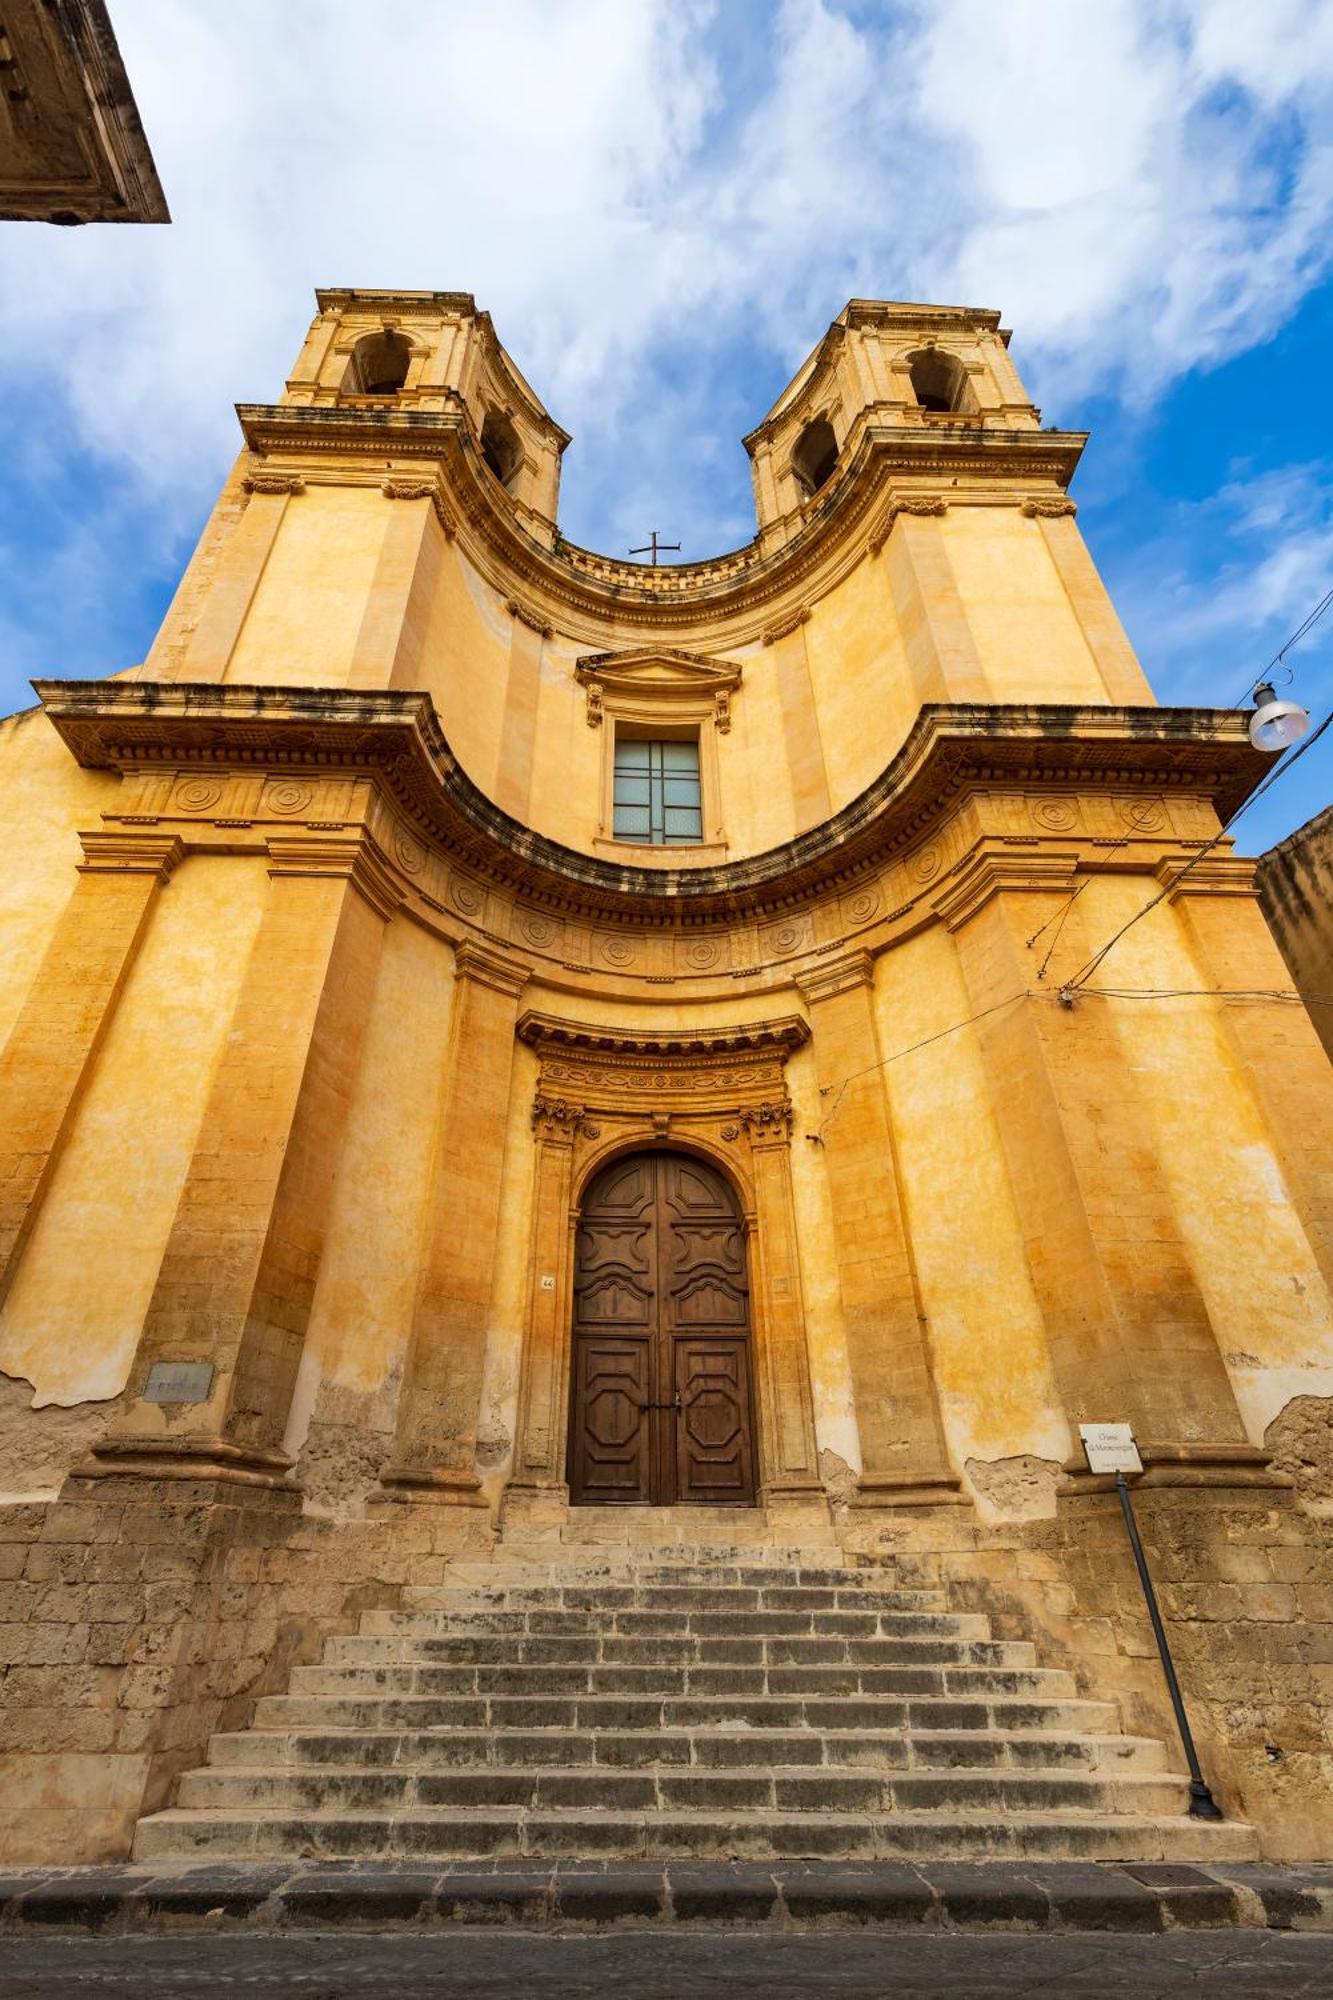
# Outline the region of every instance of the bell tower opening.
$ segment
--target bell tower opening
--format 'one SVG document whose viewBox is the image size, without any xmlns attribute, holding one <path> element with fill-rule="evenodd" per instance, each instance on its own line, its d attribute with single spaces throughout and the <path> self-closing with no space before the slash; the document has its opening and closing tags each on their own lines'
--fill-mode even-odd
<svg viewBox="0 0 1333 2000">
<path fill-rule="evenodd" d="M 838 456 L 838 445 L 831 424 L 822 416 L 813 420 L 801 434 L 792 452 L 791 462 L 793 471 L 807 497 L 812 496 L 825 484 L 835 469 Z"/>
<path fill-rule="evenodd" d="M 383 396 L 395 395 L 404 387 L 412 355 L 412 347 L 406 337 L 391 327 L 385 327 L 380 332 L 368 335 L 358 342 L 351 355 L 342 384 L 343 393 Z"/>
<path fill-rule="evenodd" d="M 929 413 L 966 413 L 975 411 L 976 403 L 966 370 L 956 357 L 935 348 L 927 348 L 907 357 L 911 383 L 918 406 Z"/>
<path fill-rule="evenodd" d="M 507 491 L 512 491 L 515 479 L 523 461 L 523 448 L 518 432 L 509 418 L 502 411 L 491 409 L 487 414 L 483 423 L 480 440 L 482 457 L 494 476 Z"/>
</svg>

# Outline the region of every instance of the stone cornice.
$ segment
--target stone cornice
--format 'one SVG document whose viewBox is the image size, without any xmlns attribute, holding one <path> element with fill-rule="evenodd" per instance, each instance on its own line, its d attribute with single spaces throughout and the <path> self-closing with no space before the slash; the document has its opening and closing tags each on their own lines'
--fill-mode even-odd
<svg viewBox="0 0 1333 2000">
<path fill-rule="evenodd" d="M 577 1050 L 590 1055 L 676 1060 L 723 1057 L 730 1062 L 749 1055 L 784 1058 L 810 1038 L 810 1027 L 798 1016 L 792 1015 L 765 1022 L 693 1030 L 629 1031 L 530 1012 L 524 1014 L 516 1027 L 519 1040 L 537 1049 Z"/>
<path fill-rule="evenodd" d="M 467 522 L 502 596 L 536 596 L 544 606 L 599 629 L 634 612 L 649 612 L 658 626 L 734 619 L 762 627 L 827 588 L 834 575 L 854 563 L 904 481 L 903 505 L 914 481 L 948 481 L 952 499 L 1018 504 L 1036 488 L 1051 487 L 1057 499 L 1072 477 L 1085 441 L 1084 433 L 994 428 L 990 420 L 942 427 L 866 422 L 847 466 L 823 489 L 799 529 L 780 549 L 763 554 L 758 541 L 699 563 L 654 567 L 615 560 L 557 538 L 553 549 L 528 532 L 513 504 L 483 469 L 466 413 L 455 398 L 440 410 L 309 405 L 237 405 L 246 444 L 261 460 L 278 456 L 316 482 L 320 462 L 353 481 L 384 478 L 389 461 L 400 475 L 406 460 L 437 467 L 443 503 Z M 974 482 L 968 494 L 955 490 L 962 481 Z"/>
<path fill-rule="evenodd" d="M 749 859 L 711 866 L 652 869 L 580 853 L 523 826 L 491 802 L 461 768 L 426 694 L 178 683 L 43 681 L 34 684 L 50 720 L 81 765 L 125 773 L 149 767 L 337 768 L 374 777 L 418 831 L 465 865 L 555 907 L 660 918 L 722 916 L 779 906 L 855 876 L 857 869 L 923 837 L 971 786 L 1010 785 L 1191 789 L 1228 818 L 1270 766 L 1250 744 L 1240 711 L 1013 704 L 926 706 L 885 770 L 859 797 L 809 832 Z"/>
</svg>

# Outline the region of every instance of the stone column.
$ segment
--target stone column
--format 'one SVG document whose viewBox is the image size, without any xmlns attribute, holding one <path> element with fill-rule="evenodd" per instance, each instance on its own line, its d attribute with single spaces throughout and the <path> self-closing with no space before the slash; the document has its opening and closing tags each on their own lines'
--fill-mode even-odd
<svg viewBox="0 0 1333 2000">
<path fill-rule="evenodd" d="M 1034 881 L 1036 858 L 1020 862 L 984 859 L 969 873 L 963 890 L 941 903 L 956 939 L 971 1006 L 982 1017 L 975 1026 L 1035 1289 L 1045 1320 L 1056 1378 L 1070 1421 L 1129 1421 L 1134 1427 L 1146 1460 L 1251 1466 L 1264 1463 L 1264 1454 L 1250 1446 L 1205 1306 L 1192 1274 L 1136 1078 L 1103 1002 L 1058 1003 L 1058 970 L 1045 988 L 1035 982 L 1037 958 L 1025 942 L 1059 907 Z M 1064 917 L 1061 962 L 1076 967 L 1091 953 L 1077 904 Z M 1053 864 L 1050 888 L 1068 896 L 1070 863 Z"/>
<path fill-rule="evenodd" d="M 384 926 L 398 901 L 391 880 L 363 841 L 292 835 L 270 839 L 270 890 L 145 1320 L 122 1414 L 95 1450 L 91 1471 L 127 1470 L 272 1483 L 290 1466 L 281 1446 L 311 1306 L 341 1142 L 374 987 Z M 179 1400 L 161 1401 L 161 1365 L 192 1364 Z"/>
<path fill-rule="evenodd" d="M 884 1084 L 873 1011 L 873 961 L 867 952 L 855 951 L 828 962 L 799 982 L 810 1011 L 817 1070 L 826 1111 L 823 1148 L 832 1201 L 833 1224 L 862 1459 L 857 1499 L 862 1505 L 915 1504 L 956 1499 L 959 1482 L 948 1463 L 919 1288 L 902 1203 L 895 1142 Z"/>
<path fill-rule="evenodd" d="M 506 1518 L 521 1510 L 524 1520 L 537 1522 L 544 1504 L 560 1519 L 569 1498 L 563 1455 L 564 1429 L 563 1414 L 568 1394 L 569 1308 L 576 1219 L 572 1209 L 574 1139 L 586 1125 L 582 1107 L 539 1091 L 532 1106 L 536 1151 L 529 1306 L 520 1377 L 514 1470 L 506 1489 Z"/>
<path fill-rule="evenodd" d="M 738 1113 L 738 1122 L 749 1133 L 758 1224 L 750 1241 L 752 1291 L 758 1364 L 762 1381 L 760 1436 L 763 1501 L 769 1509 L 814 1509 L 826 1522 L 827 1506 L 819 1471 L 790 1168 L 791 1106 L 786 1100 L 746 1107 Z"/>
<path fill-rule="evenodd" d="M 1192 946 L 1203 986 L 1218 989 L 1218 1014 L 1236 1067 L 1245 1077 L 1265 1123 L 1286 1187 L 1326 1282 L 1333 1291 L 1333 1070 L 1307 1010 L 1298 1003 L 1291 977 L 1254 894 L 1254 860 L 1218 854 L 1193 867 L 1172 899 Z M 1174 861 L 1164 865 L 1174 877 L 1180 865 Z"/>
<path fill-rule="evenodd" d="M 184 852 L 178 836 L 146 830 L 88 833 L 81 836 L 85 856 L 72 893 L 0 1059 L 0 1302 L 8 1291 L 77 1112 L 81 1097 L 158 897 Z"/>
<path fill-rule="evenodd" d="M 453 1027 L 436 1147 L 432 1211 L 419 1282 L 392 1455 L 380 1477 L 395 1496 L 484 1506 L 475 1460 L 510 1095 L 518 1001 L 528 970 L 476 944 L 464 943 L 457 951 Z"/>
</svg>

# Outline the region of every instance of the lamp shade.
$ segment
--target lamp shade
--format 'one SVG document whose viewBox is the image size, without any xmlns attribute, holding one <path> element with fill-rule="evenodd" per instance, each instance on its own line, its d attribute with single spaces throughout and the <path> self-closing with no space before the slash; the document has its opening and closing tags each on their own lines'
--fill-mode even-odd
<svg viewBox="0 0 1333 2000">
<path fill-rule="evenodd" d="M 1250 719 L 1248 733 L 1255 747 L 1267 753 L 1278 753 L 1300 739 L 1308 729 L 1310 717 L 1307 710 L 1298 703 L 1277 699 L 1272 685 L 1264 683 L 1257 686 L 1254 692 L 1255 709 Z"/>
</svg>

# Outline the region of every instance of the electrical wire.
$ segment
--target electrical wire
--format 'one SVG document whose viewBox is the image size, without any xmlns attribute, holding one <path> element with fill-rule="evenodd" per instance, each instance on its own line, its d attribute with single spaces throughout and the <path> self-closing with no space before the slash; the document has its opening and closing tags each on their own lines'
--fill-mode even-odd
<svg viewBox="0 0 1333 2000">
<path fill-rule="evenodd" d="M 1080 990 L 1097 967 L 1130 929 L 1174 891 L 1189 873 L 1219 844 L 1239 818 L 1267 792 L 1280 777 L 1285 776 L 1316 743 L 1333 722 L 1332 710 L 1314 731 L 1293 749 L 1220 827 L 1215 835 L 1197 851 L 1145 905 L 1122 925 L 1113 935 L 1061 988 L 1062 992 L 1071 994 Z"/>
<path fill-rule="evenodd" d="M 838 1083 L 820 1086 L 820 1097 L 837 1093 L 817 1132 L 806 1135 L 822 1144 L 849 1085 L 1024 1000 L 1052 1002 L 1067 1007 L 1063 989 L 1040 993 L 1028 987 L 847 1076 Z M 1309 1008 L 1315 1005 L 1333 1007 L 1333 995 L 1309 994 L 1284 989 L 1170 988 L 1122 988 L 1088 987 L 1081 989 L 1085 997 L 1133 1000 L 1188 998 L 1230 999 L 1275 1002 Z"/>
</svg>

